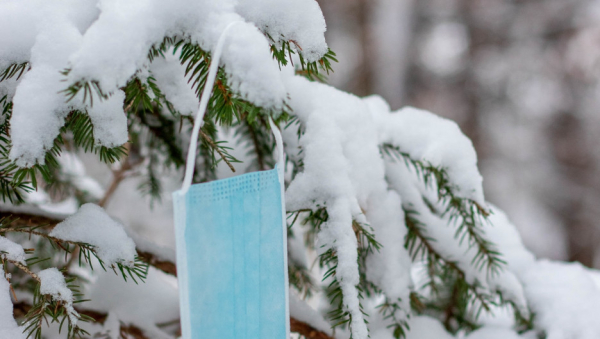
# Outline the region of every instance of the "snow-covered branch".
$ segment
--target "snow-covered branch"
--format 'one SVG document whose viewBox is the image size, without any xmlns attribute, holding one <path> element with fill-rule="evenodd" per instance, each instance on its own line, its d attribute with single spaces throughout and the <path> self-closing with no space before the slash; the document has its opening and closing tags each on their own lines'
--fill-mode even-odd
<svg viewBox="0 0 600 339">
<path fill-rule="evenodd" d="M 44 225 L 41 227 L 49 231 L 56 225 L 62 222 L 62 220 L 33 214 L 0 212 L 0 219 L 6 217 L 15 218 L 11 225 L 16 228 L 25 227 L 29 227 Z M 163 253 L 153 253 L 150 251 L 142 251 L 138 250 L 137 255 L 140 259 L 158 269 L 170 275 L 177 276 L 176 263 L 163 259 Z M 315 328 L 308 323 L 294 318 L 293 313 L 290 319 L 291 331 L 310 339 L 332 339 L 334 338 L 321 330 Z M 83 306 L 75 309 L 82 315 L 88 316 L 100 323 L 104 322 L 109 315 L 106 314 L 88 310 Z M 132 335 L 137 339 L 143 339 L 148 338 L 143 334 L 145 329 L 140 329 L 133 325 L 128 324 L 122 326 L 124 331 Z M 27 303 L 21 302 L 15 304 L 15 316 L 26 315 L 31 309 L 31 305 Z"/>
</svg>

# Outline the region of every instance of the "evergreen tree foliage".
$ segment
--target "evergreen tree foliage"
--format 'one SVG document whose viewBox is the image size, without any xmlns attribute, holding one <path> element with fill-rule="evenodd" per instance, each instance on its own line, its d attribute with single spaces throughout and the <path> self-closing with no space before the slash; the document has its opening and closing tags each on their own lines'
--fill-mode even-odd
<svg viewBox="0 0 600 339">
<path fill-rule="evenodd" d="M 351 309 L 341 264 L 343 254 L 338 247 L 319 244 L 317 239 L 332 219 L 332 206 L 318 200 L 313 207 L 287 211 L 288 237 L 302 243 L 305 250 L 316 257 L 312 266 L 301 262 L 289 253 L 289 283 L 303 299 L 325 296 L 328 306 L 325 314 L 334 334 L 355 336 L 358 318 L 362 315 L 367 326 L 371 326 L 370 318 L 382 320 L 394 339 L 405 338 L 410 331 L 410 318 L 426 315 L 439 320 L 450 334 L 469 333 L 481 328 L 480 315 L 506 309 L 514 314 L 520 332 L 536 330 L 534 314 L 513 295 L 507 295 L 502 288 L 485 282 L 506 273 L 508 264 L 499 248 L 486 233 L 493 211 L 476 199 L 465 197 L 447 168 L 425 158 L 420 158 L 393 142 L 383 142 L 378 149 L 382 163 L 404 166 L 408 177 L 420 188 L 419 197 L 428 208 L 425 212 L 443 222 L 453 233 L 453 239 L 438 239 L 431 235 L 435 225 L 408 200 L 396 207 L 403 213 L 406 236 L 397 246 L 407 251 L 415 266 L 419 265 L 425 277 L 422 286 L 413 286 L 405 298 L 390 296 L 385 286 L 370 275 L 370 261 L 385 249 L 384 241 L 367 219 L 355 215 L 349 223 L 355 238 L 359 281 L 356 286 L 359 314 Z M 174 55 L 185 69 L 185 79 L 199 100 L 207 81 L 211 53 L 186 34 L 170 34 L 148 49 L 145 64 L 120 88 L 125 98 L 122 104 L 127 119 L 128 143 L 112 147 L 103 146 L 94 134 L 94 125 L 90 111 L 75 109 L 69 112 L 51 148 L 46 149 L 45 161 L 26 168 L 19 167 L 11 158 L 11 120 L 13 104 L 9 96 L 0 97 L 0 200 L 8 206 L 26 205 L 28 193 L 41 189 L 57 200 L 74 196 L 80 204 L 92 201 L 102 204 L 107 201 L 84 195 L 76 184 L 66 178 L 59 159 L 63 153 L 89 153 L 112 168 L 119 180 L 132 171 L 144 177 L 139 186 L 140 195 L 151 196 L 154 203 L 159 203 L 164 193 L 161 178 L 165 173 L 182 173 L 194 117 L 177 110 L 148 65 Z M 14 289 L 32 296 L 28 312 L 19 319 L 28 338 L 42 339 L 45 323 L 60 322 L 66 338 L 87 338 L 94 335 L 77 325 L 94 319 L 69 307 L 68 303 L 40 291 L 43 282 L 34 271 L 54 267 L 60 267 L 78 308 L 86 301 L 77 286 L 84 279 L 71 269 L 74 261 L 80 265 L 109 270 L 134 283 L 143 283 L 152 261 L 140 254 L 130 266 L 123 262 L 105 263 L 94 245 L 84 242 L 64 240 L 49 234 L 54 225 L 21 223 L 16 217 L 8 216 L 0 220 L 0 235 L 28 246 L 25 263 L 10 258 L 8 251 L 0 256 L 6 278 Z M 193 177 L 195 184 L 218 179 L 217 164 L 224 163 L 232 172 L 265 170 L 274 167 L 274 142 L 269 129 L 269 116 L 282 130 L 296 131 L 299 141 L 307 132 L 308 126 L 286 100 L 279 108 L 261 107 L 238 92 L 225 67 L 220 67 L 211 94 L 199 141 L 196 171 Z M 319 60 L 309 62 L 300 43 L 293 39 L 272 36 L 264 29 L 272 57 L 282 69 L 293 65 L 296 74 L 315 84 L 325 82 L 337 59 L 334 52 L 328 49 Z M 65 102 L 81 101 L 90 109 L 116 95 L 104 89 L 97 79 L 84 79 L 68 82 L 74 71 L 68 68 L 61 73 L 65 81 L 62 92 Z M 11 64 L 0 70 L 0 82 L 20 78 L 30 70 L 29 62 Z M 443 241 L 475 253 L 468 266 L 437 246 Z M 288 154 L 286 162 L 290 169 L 287 185 L 305 170 L 302 146 L 298 157 Z M 219 130 L 229 130 L 240 141 L 234 146 L 220 139 Z M 236 146 L 246 151 L 242 160 L 233 155 Z M 473 278 L 473 271 L 482 274 Z"/>
</svg>

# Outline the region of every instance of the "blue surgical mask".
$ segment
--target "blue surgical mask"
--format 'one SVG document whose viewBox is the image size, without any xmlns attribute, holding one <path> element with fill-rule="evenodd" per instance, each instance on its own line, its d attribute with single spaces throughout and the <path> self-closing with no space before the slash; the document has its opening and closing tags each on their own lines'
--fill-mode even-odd
<svg viewBox="0 0 600 339">
<path fill-rule="evenodd" d="M 180 308 L 183 339 L 289 339 L 289 323 L 286 233 L 283 193 L 283 148 L 280 134 L 271 119 L 270 124 L 276 139 L 279 159 L 275 169 L 247 174 L 207 183 L 190 185 L 195 161 L 196 141 L 210 93 L 206 92 L 213 87 L 221 50 L 230 24 L 224 31 L 213 54 L 213 59 L 196 118 L 189 150 L 183 188 L 173 193 L 177 252 L 177 267 L 180 295 Z"/>
</svg>

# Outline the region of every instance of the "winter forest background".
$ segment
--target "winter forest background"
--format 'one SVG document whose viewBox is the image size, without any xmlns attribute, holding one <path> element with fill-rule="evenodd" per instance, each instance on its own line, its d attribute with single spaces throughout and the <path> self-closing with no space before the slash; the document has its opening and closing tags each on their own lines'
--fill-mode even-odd
<svg viewBox="0 0 600 339">
<path fill-rule="evenodd" d="M 292 338 L 335 339 L 594 339 L 600 337 L 600 229 L 597 221 L 600 215 L 600 0 L 317 0 L 320 10 L 312 0 L 179 0 L 168 6 L 165 1 L 61 0 L 0 0 L 0 260 L 6 279 L 0 279 L 0 339 L 22 339 L 23 328 L 32 338 L 173 339 L 180 335 L 171 192 L 181 188 L 182 169 L 193 119 L 216 41 L 227 22 L 241 21 L 225 50 L 201 134 L 194 183 L 272 168 L 275 160 L 267 116 L 272 116 L 282 129 L 286 145 Z M 412 106 L 449 119 L 445 120 L 405 106 Z M 451 123 L 456 122 L 472 144 Z M 39 187 L 25 194 L 27 184 Z M 20 193 L 25 203 L 16 205 Z"/>
</svg>

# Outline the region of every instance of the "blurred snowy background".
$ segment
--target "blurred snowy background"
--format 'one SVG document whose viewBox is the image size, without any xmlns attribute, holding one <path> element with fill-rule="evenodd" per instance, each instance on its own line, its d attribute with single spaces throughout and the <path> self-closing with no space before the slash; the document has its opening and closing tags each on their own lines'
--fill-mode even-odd
<svg viewBox="0 0 600 339">
<path fill-rule="evenodd" d="M 328 81 L 333 85 L 359 95 L 380 94 L 396 109 L 409 104 L 457 121 L 465 133 L 473 140 L 478 154 L 487 200 L 503 208 L 519 228 L 526 245 L 540 257 L 581 262 L 587 266 L 600 267 L 600 53 L 600 0 L 319 0 L 328 24 L 327 41 L 340 59 Z"/>
</svg>

